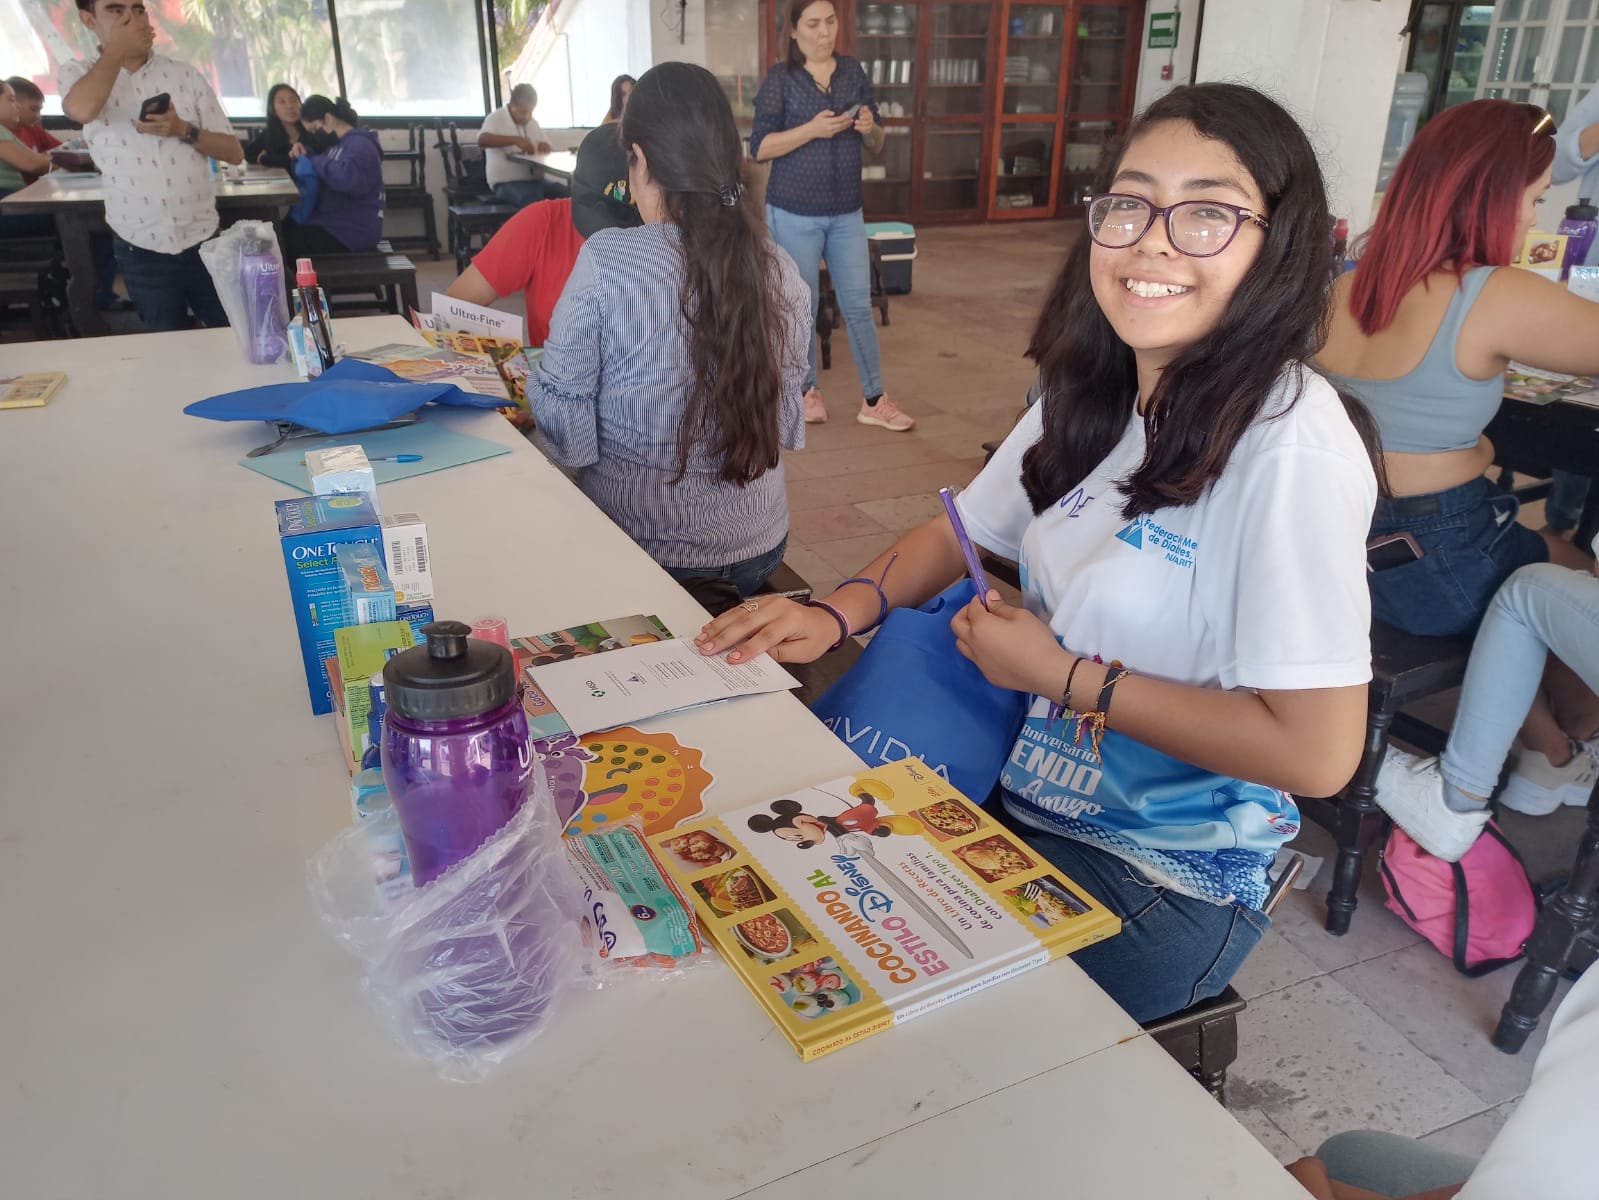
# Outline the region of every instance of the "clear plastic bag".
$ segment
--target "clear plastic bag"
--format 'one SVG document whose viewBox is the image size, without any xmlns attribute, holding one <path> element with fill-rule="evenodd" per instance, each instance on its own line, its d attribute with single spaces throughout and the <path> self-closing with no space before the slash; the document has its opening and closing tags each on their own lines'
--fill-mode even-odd
<svg viewBox="0 0 1599 1200">
<path fill-rule="evenodd" d="M 386 1026 L 403 1045 L 430 1061 L 445 1079 L 477 1080 L 549 1027 L 561 992 L 586 983 L 576 884 L 561 847 L 553 800 L 541 765 L 535 764 L 529 800 L 509 823 L 469 857 L 423 888 L 382 885 L 383 859 L 399 828 L 392 809 L 339 834 L 312 859 L 308 870 L 311 893 L 324 924 L 364 965 L 363 989 Z"/>
<path fill-rule="evenodd" d="M 287 329 L 289 321 L 284 265 L 272 223 L 261 221 L 240 221 L 200 245 L 200 254 L 241 348 L 250 362 L 262 364 L 276 363 L 288 356 Z"/>
</svg>

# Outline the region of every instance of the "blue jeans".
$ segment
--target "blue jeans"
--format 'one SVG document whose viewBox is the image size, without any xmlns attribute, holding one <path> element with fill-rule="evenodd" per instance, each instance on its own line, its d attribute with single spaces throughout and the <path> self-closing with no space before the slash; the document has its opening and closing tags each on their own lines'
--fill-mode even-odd
<svg viewBox="0 0 1599 1200">
<path fill-rule="evenodd" d="M 760 589 L 782 561 L 788 542 L 786 535 L 773 550 L 720 567 L 664 567 L 668 574 L 679 582 L 694 579 L 727 578 L 735 585 L 741 597 L 747 597 Z"/>
<path fill-rule="evenodd" d="M 830 216 L 805 216 L 769 205 L 766 209 L 768 227 L 774 240 L 792 257 L 810 292 L 811 324 L 805 384 L 806 391 L 817 385 L 817 350 L 814 329 L 819 303 L 820 264 L 825 259 L 844 322 L 864 398 L 883 394 L 880 357 L 871 303 L 870 260 L 862 210 Z"/>
<path fill-rule="evenodd" d="M 1546 502 L 1546 523 L 1552 532 L 1564 533 L 1575 528 L 1580 521 L 1591 485 L 1591 477 L 1557 469 L 1552 472 L 1553 486 Z"/>
<path fill-rule="evenodd" d="M 1383 1196 L 1401 1197 L 1464 1183 L 1476 1165 L 1477 1159 L 1428 1146 L 1412 1138 L 1382 1132 L 1361 1130 L 1337 1134 L 1323 1142 L 1315 1154 L 1325 1165 L 1330 1178 L 1340 1183 L 1369 1190 Z"/>
<path fill-rule="evenodd" d="M 1513 740 L 1533 702 L 1543 675 L 1547 651 L 1563 661 L 1592 689 L 1599 692 L 1599 577 L 1555 564 L 1545 563 L 1520 568 L 1495 594 L 1473 644 L 1448 745 L 1439 763 L 1442 774 L 1455 786 L 1473 795 L 1487 796 L 1493 793 Z"/>
<path fill-rule="evenodd" d="M 1121 933 L 1073 953 L 1073 960 L 1135 1020 L 1143 1023 L 1181 1011 L 1199 1001 L 1219 994 L 1272 922 L 1264 913 L 1237 905 L 1215 905 L 1149 882 L 1127 862 L 1086 843 L 1012 823 L 1012 830 L 1077 885 L 1092 894 L 1123 920 Z"/>
<path fill-rule="evenodd" d="M 1435 494 L 1378 500 L 1370 536 L 1403 531 L 1411 534 L 1423 550 L 1423 558 L 1370 574 L 1373 617 L 1409 633 L 1424 636 L 1458 636 L 1474 631 L 1499 587 L 1519 567 L 1548 560 L 1548 546 L 1540 534 L 1518 523 L 1519 500 L 1497 488 L 1486 476 Z"/>
<path fill-rule="evenodd" d="M 115 252 L 129 295 L 145 328 L 152 332 L 190 329 L 190 311 L 206 327 L 226 327 L 228 321 L 207 270 L 199 255 L 198 244 L 176 254 L 165 254 L 133 246 L 120 237 L 115 237 Z"/>
</svg>

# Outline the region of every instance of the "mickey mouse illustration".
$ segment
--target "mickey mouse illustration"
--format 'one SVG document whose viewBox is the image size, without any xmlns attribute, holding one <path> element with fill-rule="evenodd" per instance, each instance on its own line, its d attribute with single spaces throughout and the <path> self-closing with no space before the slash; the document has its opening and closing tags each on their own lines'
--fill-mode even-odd
<svg viewBox="0 0 1599 1200">
<path fill-rule="evenodd" d="M 866 794 L 862 803 L 848 808 L 836 816 L 819 816 L 806 813 L 800 803 L 791 799 L 783 799 L 773 802 L 770 806 L 774 815 L 756 814 L 748 818 L 748 828 L 757 833 L 769 833 L 796 844 L 799 849 L 808 849 L 822 843 L 830 833 L 835 838 L 852 832 L 879 837 L 889 836 L 893 830 L 879 818 L 875 801 Z"/>
</svg>

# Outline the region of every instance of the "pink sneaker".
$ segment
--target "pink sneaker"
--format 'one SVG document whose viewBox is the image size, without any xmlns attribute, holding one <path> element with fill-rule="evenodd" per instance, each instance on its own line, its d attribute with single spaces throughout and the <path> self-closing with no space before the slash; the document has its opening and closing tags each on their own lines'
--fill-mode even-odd
<svg viewBox="0 0 1599 1200">
<path fill-rule="evenodd" d="M 895 432 L 905 432 L 913 429 L 916 421 L 899 409 L 886 393 L 880 396 L 875 405 L 867 405 L 863 399 L 857 418 L 858 422 L 864 425 L 877 426 Z"/>
<path fill-rule="evenodd" d="M 829 417 L 822 394 L 818 388 L 813 387 L 805 391 L 803 398 L 804 421 L 808 424 L 816 424 L 825 423 Z"/>
</svg>

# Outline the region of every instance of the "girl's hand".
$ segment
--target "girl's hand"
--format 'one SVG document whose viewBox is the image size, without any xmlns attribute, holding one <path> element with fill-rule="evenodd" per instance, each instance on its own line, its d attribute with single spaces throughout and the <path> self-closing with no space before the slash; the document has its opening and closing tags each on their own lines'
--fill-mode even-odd
<svg viewBox="0 0 1599 1200">
<path fill-rule="evenodd" d="M 953 617 L 951 624 L 960 652 L 978 666 L 987 680 L 996 686 L 1055 698 L 1059 696 L 1073 657 L 1061 647 L 1050 627 L 1030 611 L 1005 604 L 995 590 L 987 592 L 988 609 L 976 598 Z"/>
<path fill-rule="evenodd" d="M 293 159 L 300 158 L 310 153 L 303 142 L 297 140 L 291 144 L 289 151 L 289 156 Z"/>
<path fill-rule="evenodd" d="M 876 126 L 872 111 L 869 105 L 862 104 L 853 123 L 854 130 L 864 137 L 870 134 Z"/>
<path fill-rule="evenodd" d="M 737 664 L 768 650 L 779 662 L 808 663 L 820 657 L 838 640 L 838 622 L 824 609 L 802 605 L 782 596 L 766 595 L 748 600 L 707 623 L 694 641 L 701 654 L 712 655 L 728 649 L 727 662 Z"/>
<path fill-rule="evenodd" d="M 852 119 L 847 112 L 835 114 L 824 109 L 804 125 L 813 139 L 830 139 L 852 126 Z"/>
</svg>

